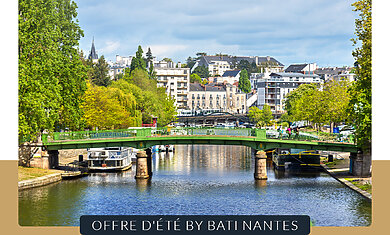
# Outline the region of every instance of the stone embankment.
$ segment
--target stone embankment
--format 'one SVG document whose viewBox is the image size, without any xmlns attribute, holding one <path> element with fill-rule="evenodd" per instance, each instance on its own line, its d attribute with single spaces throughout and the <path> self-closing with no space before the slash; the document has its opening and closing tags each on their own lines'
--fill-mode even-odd
<svg viewBox="0 0 390 235">
<path fill-rule="evenodd" d="M 321 164 L 321 165 L 325 171 L 326 172 L 331 176 L 337 180 L 341 183 L 353 190 L 357 192 L 366 198 L 371 201 L 372 199 L 372 195 L 369 193 L 359 188 L 353 184 L 349 181 L 344 178 L 346 178 L 350 177 L 349 174 L 349 168 L 340 168 L 332 169 L 325 165 L 326 164 Z M 366 179 L 361 179 L 364 180 L 368 180 Z"/>
<path fill-rule="evenodd" d="M 61 181 L 62 179 L 67 178 L 76 177 L 81 175 L 81 171 L 75 171 L 73 172 L 64 172 L 56 173 L 39 177 L 32 179 L 22 181 L 18 182 L 18 189 L 21 190 L 25 189 L 38 187 L 51 184 L 57 182 Z"/>
</svg>

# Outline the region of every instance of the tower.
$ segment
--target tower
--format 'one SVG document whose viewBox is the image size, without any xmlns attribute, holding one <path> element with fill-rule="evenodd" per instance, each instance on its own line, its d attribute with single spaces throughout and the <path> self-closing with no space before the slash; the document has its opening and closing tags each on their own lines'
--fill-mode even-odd
<svg viewBox="0 0 390 235">
<path fill-rule="evenodd" d="M 92 45 L 90 53 L 88 57 L 88 59 L 91 59 L 93 61 L 98 60 L 98 56 L 95 49 L 94 43 L 94 39 L 93 37 Z"/>
</svg>

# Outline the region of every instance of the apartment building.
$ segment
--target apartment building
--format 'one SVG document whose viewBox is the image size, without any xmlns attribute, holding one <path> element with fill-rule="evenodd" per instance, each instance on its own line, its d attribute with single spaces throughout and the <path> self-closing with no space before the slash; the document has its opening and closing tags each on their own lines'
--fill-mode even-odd
<svg viewBox="0 0 390 235">
<path fill-rule="evenodd" d="M 293 91 L 299 86 L 303 84 L 313 83 L 320 84 L 322 80 L 319 75 L 313 74 L 291 73 L 282 72 L 280 73 L 271 73 L 269 77 L 262 79 L 257 82 L 257 89 L 258 99 L 257 103 L 260 109 L 266 104 L 270 106 L 273 113 L 278 117 L 285 111 L 283 105 L 283 101 L 288 93 Z"/>
<path fill-rule="evenodd" d="M 154 71 L 156 72 L 157 80 L 157 87 L 164 87 L 166 90 L 166 94 L 170 95 L 171 97 L 175 99 L 175 104 L 178 110 L 187 109 L 189 108 L 187 95 L 188 96 L 190 85 L 190 68 L 174 68 L 164 64 L 164 67 L 154 67 Z"/>
<path fill-rule="evenodd" d="M 352 68 L 350 67 L 325 67 L 321 68 L 317 68 L 317 69 L 314 73 L 320 76 L 322 80 L 327 81 L 330 79 L 334 79 L 338 80 L 344 78 L 342 79 L 346 79 L 350 81 L 354 81 L 355 79 L 355 75 L 352 71 Z"/>
<path fill-rule="evenodd" d="M 204 85 L 197 83 L 190 83 L 190 89 L 188 95 L 189 110 L 198 110 L 217 109 L 224 112 L 237 113 L 246 113 L 246 94 L 240 91 L 235 85 L 227 84 L 210 84 Z"/>
<path fill-rule="evenodd" d="M 193 70 L 198 66 L 204 66 L 208 69 L 211 76 L 222 76 L 225 71 L 233 69 L 240 61 L 245 60 L 250 63 L 254 63 L 258 66 L 265 72 L 281 72 L 284 67 L 285 66 L 272 57 L 268 56 L 263 57 L 257 56 L 242 56 L 220 55 L 216 55 L 214 56 L 201 56 L 192 69 Z"/>
</svg>

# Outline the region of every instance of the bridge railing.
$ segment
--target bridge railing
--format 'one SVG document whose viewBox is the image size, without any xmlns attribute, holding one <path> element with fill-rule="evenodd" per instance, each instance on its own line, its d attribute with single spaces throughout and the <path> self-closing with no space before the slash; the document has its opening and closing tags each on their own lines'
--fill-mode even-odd
<svg viewBox="0 0 390 235">
<path fill-rule="evenodd" d="M 300 132 L 299 134 L 295 133 L 291 133 L 290 135 L 287 133 L 280 133 L 275 130 L 267 130 L 267 139 L 275 139 L 290 140 L 311 141 L 335 142 L 354 143 L 354 139 L 352 135 L 346 136 L 345 136 L 338 134 L 331 134 L 327 133 L 326 135 L 322 134 L 323 135 L 317 135 L 313 133 Z"/>
<path fill-rule="evenodd" d="M 115 138 L 134 137 L 138 137 L 151 136 L 151 128 L 144 128 L 142 129 L 122 129 L 110 130 L 88 131 L 83 131 L 61 132 L 55 132 L 51 134 L 46 134 L 42 136 L 42 140 L 44 143 L 53 141 L 72 140 L 79 140 L 94 139 Z"/>
<path fill-rule="evenodd" d="M 244 128 L 206 128 L 208 127 L 199 128 L 187 127 L 171 128 L 159 128 L 152 131 L 152 136 L 171 135 L 205 135 L 228 136 L 236 136 L 249 137 L 266 138 L 266 134 L 265 130 L 260 129 Z"/>
<path fill-rule="evenodd" d="M 55 132 L 49 135 L 43 135 L 42 138 L 43 143 L 55 141 L 80 140 L 114 138 L 139 137 L 175 136 L 182 135 L 190 136 L 195 135 L 203 136 L 204 135 L 227 136 L 250 137 L 255 137 L 259 139 L 275 139 L 288 140 L 311 141 L 343 142 L 353 143 L 353 142 L 343 139 L 336 135 L 318 136 L 311 133 L 293 133 L 289 135 L 286 133 L 281 134 L 275 130 L 271 130 L 247 128 L 203 128 L 183 127 L 177 128 L 165 127 L 163 128 L 140 128 L 128 129 L 110 130 L 88 131 L 60 132 Z"/>
</svg>

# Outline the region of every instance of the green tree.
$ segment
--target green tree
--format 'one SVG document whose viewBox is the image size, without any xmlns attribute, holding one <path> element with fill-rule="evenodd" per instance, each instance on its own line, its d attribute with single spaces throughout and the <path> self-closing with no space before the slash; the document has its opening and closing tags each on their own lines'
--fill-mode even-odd
<svg viewBox="0 0 390 235">
<path fill-rule="evenodd" d="M 91 76 L 90 78 L 93 84 L 100 86 L 104 86 L 107 87 L 111 82 L 111 80 L 109 74 L 109 66 L 107 62 L 105 61 L 104 56 L 102 56 L 98 59 L 97 63 L 93 63 L 90 61 L 89 63 L 92 67 L 90 75 Z"/>
<path fill-rule="evenodd" d="M 169 63 L 170 61 L 172 63 L 173 62 L 171 58 L 163 58 L 163 62 L 164 61 Z"/>
<path fill-rule="evenodd" d="M 348 110 L 350 115 L 349 118 L 350 122 L 355 126 L 357 144 L 364 149 L 371 149 L 372 131 L 371 133 L 372 118 L 371 114 L 372 110 L 371 96 L 372 92 L 372 71 L 371 73 L 372 65 L 372 54 L 371 50 L 372 46 L 372 0 L 361 0 L 352 4 L 354 11 L 359 12 L 359 18 L 355 20 L 355 32 L 356 38 L 352 39 L 354 46 L 359 45 L 352 53 L 355 59 L 355 67 L 356 81 L 352 86 L 350 90 L 351 98 Z"/>
<path fill-rule="evenodd" d="M 142 123 L 151 123 L 153 117 L 158 117 L 158 126 L 163 126 L 169 123 L 174 120 L 177 113 L 174 104 L 175 101 L 165 93 L 165 88 L 158 88 L 156 80 L 149 79 L 148 75 L 146 71 L 139 69 L 130 72 L 130 70 L 125 70 L 124 78 L 120 81 L 112 83 L 112 87 L 118 88 L 122 90 L 126 93 L 132 93 L 136 99 L 137 106 L 137 110 L 142 114 Z"/>
<path fill-rule="evenodd" d="M 82 110 L 80 110 L 81 98 L 85 90 L 86 69 L 81 60 L 81 56 L 78 50 L 78 40 L 83 36 L 83 32 L 75 19 L 77 15 L 77 5 L 73 1 L 63 0 L 33 1 L 19 0 L 18 27 L 18 50 L 19 54 L 18 61 L 18 89 L 19 93 L 18 100 L 18 118 L 19 125 L 18 129 L 19 141 L 34 140 L 43 130 L 53 131 L 55 126 L 76 129 L 81 127 Z"/>
<path fill-rule="evenodd" d="M 247 71 L 244 69 L 245 70 L 241 70 L 240 76 L 238 84 L 238 88 L 245 93 L 249 93 L 251 90 L 251 85 L 249 80 Z"/>
<path fill-rule="evenodd" d="M 337 123 L 346 120 L 348 115 L 347 110 L 350 99 L 350 95 L 348 89 L 350 85 L 349 81 L 344 79 L 339 80 L 331 80 L 324 84 L 322 91 L 322 102 L 321 107 L 325 109 L 323 114 L 326 121 L 329 122 L 331 127 L 333 126 L 333 123 Z M 331 133 L 333 130 L 333 128 L 330 128 Z"/>
<path fill-rule="evenodd" d="M 210 77 L 210 75 L 208 69 L 204 66 L 197 66 L 194 70 L 192 74 L 196 74 L 202 78 L 206 78 Z"/>
<path fill-rule="evenodd" d="M 196 59 L 194 58 L 188 57 L 186 62 L 186 64 L 187 62 L 186 67 L 191 69 L 194 65 L 196 63 Z"/>
<path fill-rule="evenodd" d="M 119 89 L 110 87 L 98 86 L 88 83 L 88 88 L 85 94 L 85 101 L 83 104 L 83 108 L 85 111 L 85 118 L 87 126 L 92 129 L 111 129 L 126 128 L 135 126 L 140 122 L 137 122 L 137 114 L 134 110 L 136 105 L 135 97 L 130 93 L 125 93 Z"/>
<path fill-rule="evenodd" d="M 123 73 L 119 73 L 114 76 L 114 81 L 117 81 L 123 78 Z"/>
<path fill-rule="evenodd" d="M 139 44 L 138 49 L 136 53 L 136 56 L 132 59 L 130 67 L 130 71 L 135 71 L 133 70 L 140 69 L 146 71 L 146 66 L 145 61 L 142 56 L 143 52 L 142 48 Z"/>
<path fill-rule="evenodd" d="M 254 106 L 250 107 L 250 108 L 248 112 L 248 117 L 255 123 L 257 127 L 261 127 L 266 126 L 270 124 L 272 119 L 273 119 L 272 112 L 270 108 L 270 106 L 265 104 L 261 110 L 258 107 Z"/>
<path fill-rule="evenodd" d="M 146 59 L 148 63 L 147 64 L 148 68 L 149 66 L 149 62 L 150 64 L 153 60 L 153 56 L 150 48 L 149 46 L 148 50 L 145 55 L 146 55 Z"/>
<path fill-rule="evenodd" d="M 261 120 L 265 126 L 270 124 L 272 119 L 273 119 L 273 117 L 271 109 L 269 105 L 265 104 L 262 109 L 262 115 Z"/>
<path fill-rule="evenodd" d="M 150 79 L 154 79 L 155 80 L 157 79 L 157 75 L 155 71 L 154 72 L 154 67 L 153 63 L 150 63 L 149 69 L 148 71 L 148 75 Z"/>
<path fill-rule="evenodd" d="M 201 78 L 198 74 L 194 73 L 195 74 L 191 74 L 190 77 L 190 83 L 196 83 L 194 82 L 198 83 L 202 83 L 202 79 Z"/>
</svg>

